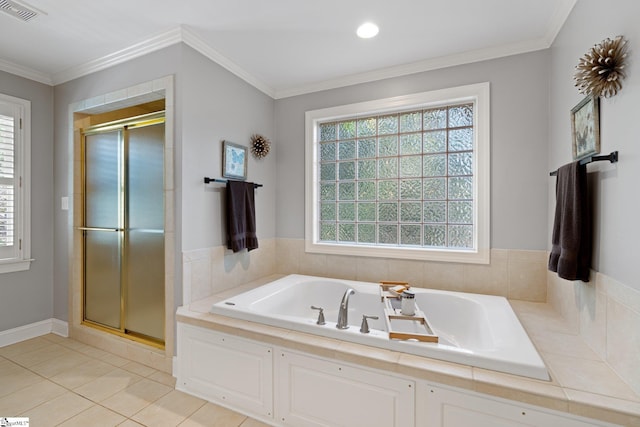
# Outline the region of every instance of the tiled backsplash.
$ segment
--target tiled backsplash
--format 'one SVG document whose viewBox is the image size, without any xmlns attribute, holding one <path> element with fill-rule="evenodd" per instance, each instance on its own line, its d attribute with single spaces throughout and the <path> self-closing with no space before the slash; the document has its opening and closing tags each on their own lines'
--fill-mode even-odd
<svg viewBox="0 0 640 427">
<path fill-rule="evenodd" d="M 275 268 L 276 262 L 276 244 L 275 239 L 260 239 L 258 248 L 250 252 L 244 251 L 235 254 L 223 246 L 195 250 L 183 252 L 183 304 L 187 305 L 191 302 L 199 300 L 221 291 L 276 273 Z"/>
<path fill-rule="evenodd" d="M 249 253 L 245 251 L 235 255 L 222 246 L 191 251 L 183 253 L 183 299 L 185 303 L 198 300 L 220 291 L 275 273 L 288 274 L 298 273 L 350 280 L 377 282 L 383 280 L 407 281 L 413 286 L 505 296 L 509 298 L 538 302 L 546 302 L 546 267 L 547 253 L 543 251 L 528 251 L 493 249 L 491 253 L 491 265 L 481 265 L 357 257 L 305 253 L 303 239 L 272 239 L 260 241 L 260 248 Z"/>
<path fill-rule="evenodd" d="M 637 368 L 640 350 L 640 293 L 602 274 L 593 272 L 591 283 L 565 281 L 547 270 L 548 252 L 516 250 L 492 249 L 490 265 L 480 265 L 312 254 L 306 253 L 303 239 L 262 239 L 259 250 L 234 254 L 223 246 L 183 252 L 183 300 L 185 305 L 213 294 L 275 273 L 315 275 L 342 279 L 377 282 L 381 280 L 408 281 L 412 286 L 505 296 L 510 299 L 537 302 L 547 302 L 583 337 L 585 342 L 623 378 L 636 392 L 640 394 L 640 372 Z"/>
<path fill-rule="evenodd" d="M 548 272 L 548 303 L 552 305 L 582 337 L 587 344 L 622 378 L 633 388 L 636 393 L 640 394 L 640 371 L 637 364 L 640 359 L 640 292 L 629 287 L 603 274 L 592 271 L 591 282 L 587 283 L 567 281 L 558 277 L 555 273 Z"/>
<path fill-rule="evenodd" d="M 485 265 L 357 257 L 305 253 L 303 240 L 295 239 L 278 239 L 276 243 L 277 256 L 276 261 L 276 269 L 278 273 L 295 273 L 325 276 L 350 280 L 378 282 L 382 280 L 407 281 L 413 286 L 438 289 L 497 295 L 530 301 L 541 302 L 546 301 L 546 251 L 527 251 L 491 249 L 491 264 Z"/>
</svg>

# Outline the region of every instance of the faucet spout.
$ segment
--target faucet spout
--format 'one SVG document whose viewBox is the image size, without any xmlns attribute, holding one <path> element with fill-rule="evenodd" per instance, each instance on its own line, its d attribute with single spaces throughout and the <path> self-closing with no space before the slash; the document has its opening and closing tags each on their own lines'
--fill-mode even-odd
<svg viewBox="0 0 640 427">
<path fill-rule="evenodd" d="M 355 293 L 355 289 L 349 288 L 345 291 L 340 304 L 337 323 L 335 328 L 342 329 L 348 329 L 349 325 L 348 324 L 348 309 L 349 297 Z"/>
</svg>

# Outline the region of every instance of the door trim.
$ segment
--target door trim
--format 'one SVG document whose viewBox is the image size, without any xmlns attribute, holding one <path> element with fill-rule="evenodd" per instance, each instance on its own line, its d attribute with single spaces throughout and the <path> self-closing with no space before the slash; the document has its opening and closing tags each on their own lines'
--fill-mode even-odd
<svg viewBox="0 0 640 427">
<path fill-rule="evenodd" d="M 179 251 L 180 243 L 176 237 L 174 172 L 175 168 L 174 142 L 175 122 L 175 92 L 173 74 L 156 79 L 127 87 L 121 87 L 111 92 L 99 94 L 70 104 L 68 111 L 68 181 L 67 193 L 71 200 L 67 226 L 68 270 L 60 272 L 68 281 L 68 312 L 69 335 L 75 339 L 121 357 L 136 361 L 168 373 L 172 372 L 173 357 L 175 350 L 175 287 L 182 273 L 176 266 L 176 255 Z M 108 112 L 164 98 L 165 108 L 165 169 L 164 173 L 165 213 L 165 349 L 161 350 L 152 345 L 142 344 L 129 336 L 125 337 L 104 333 L 81 323 L 82 316 L 81 285 L 81 232 L 75 228 L 81 226 L 81 212 L 80 127 L 85 127 L 82 122 L 92 114 Z"/>
<path fill-rule="evenodd" d="M 126 118 L 99 124 L 79 129 L 81 136 L 81 158 L 82 180 L 81 186 L 82 214 L 82 224 L 86 222 L 86 182 L 87 176 L 86 151 L 87 137 L 101 134 L 118 133 L 117 149 L 118 153 L 118 204 L 119 208 L 118 219 L 119 228 L 92 227 L 84 225 L 75 228 L 82 232 L 82 267 L 83 271 L 81 287 L 82 301 L 81 324 L 121 336 L 125 337 L 160 348 L 164 348 L 165 340 L 150 336 L 143 333 L 127 329 L 127 309 L 129 290 L 128 269 L 129 219 L 127 214 L 128 210 L 128 203 L 129 161 L 129 130 L 162 124 L 166 127 L 165 110 Z M 119 239 L 119 274 L 120 282 L 119 327 L 104 324 L 92 319 L 87 319 L 86 310 L 87 299 L 86 292 L 86 246 L 87 231 L 118 232 L 122 233 Z M 163 324 L 163 339 L 166 335 L 166 329 Z M 163 150 L 163 166 L 165 162 L 165 150 Z M 163 139 L 163 147 L 167 145 Z"/>
</svg>

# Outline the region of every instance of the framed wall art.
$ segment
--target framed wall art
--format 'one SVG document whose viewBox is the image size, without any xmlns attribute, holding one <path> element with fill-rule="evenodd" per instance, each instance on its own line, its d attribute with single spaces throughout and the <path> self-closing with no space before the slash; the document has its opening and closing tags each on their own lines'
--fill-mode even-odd
<svg viewBox="0 0 640 427">
<path fill-rule="evenodd" d="M 247 156 L 248 148 L 244 146 L 224 140 L 223 143 L 223 177 L 232 179 L 245 180 L 247 176 Z"/>
<path fill-rule="evenodd" d="M 599 105 L 599 97 L 595 96 L 589 96 L 584 99 L 571 110 L 572 145 L 573 159 L 576 160 L 600 153 Z"/>
</svg>

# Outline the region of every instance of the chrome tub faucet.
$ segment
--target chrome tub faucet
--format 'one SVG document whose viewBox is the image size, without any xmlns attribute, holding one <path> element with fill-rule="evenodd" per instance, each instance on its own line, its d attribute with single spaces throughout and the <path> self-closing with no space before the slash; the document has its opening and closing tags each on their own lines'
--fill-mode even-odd
<svg viewBox="0 0 640 427">
<path fill-rule="evenodd" d="M 349 297 L 355 293 L 355 289 L 349 288 L 345 291 L 340 304 L 337 323 L 335 328 L 342 329 L 348 329 L 349 325 L 348 324 L 348 309 Z"/>
</svg>

